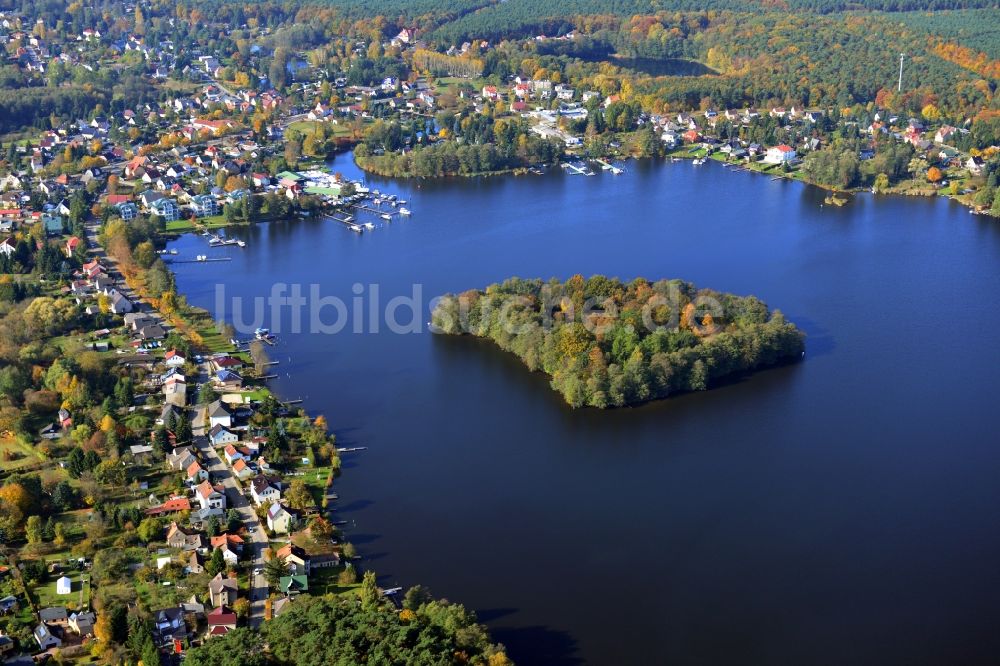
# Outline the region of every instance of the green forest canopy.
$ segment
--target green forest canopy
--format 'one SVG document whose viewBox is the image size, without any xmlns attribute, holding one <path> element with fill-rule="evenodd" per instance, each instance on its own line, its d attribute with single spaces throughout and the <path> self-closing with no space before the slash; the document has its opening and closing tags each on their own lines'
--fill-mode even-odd
<svg viewBox="0 0 1000 666">
<path fill-rule="evenodd" d="M 540 370 L 551 376 L 551 384 L 572 407 L 589 406 L 604 408 L 636 404 L 686 391 L 704 390 L 722 378 L 800 358 L 804 351 L 804 334 L 759 299 L 706 290 L 679 280 L 651 282 L 641 278 L 628 283 L 598 275 L 586 279 L 578 275 L 564 282 L 512 278 L 501 284 L 444 297 L 434 310 L 432 324 L 444 334 L 470 334 L 492 340 L 504 350 L 516 354 L 532 371 Z"/>
</svg>

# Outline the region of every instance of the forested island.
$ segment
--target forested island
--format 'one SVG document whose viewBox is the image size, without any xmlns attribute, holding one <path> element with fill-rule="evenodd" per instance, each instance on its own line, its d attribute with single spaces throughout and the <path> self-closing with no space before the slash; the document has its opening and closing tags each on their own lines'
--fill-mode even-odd
<svg viewBox="0 0 1000 666">
<path fill-rule="evenodd" d="M 742 297 L 706 289 L 678 280 L 650 282 L 640 277 L 628 283 L 598 275 L 586 279 L 578 274 L 566 281 L 512 278 L 484 289 L 443 296 L 433 311 L 432 323 L 437 333 L 488 338 L 504 350 L 516 354 L 531 371 L 543 371 L 551 377 L 551 386 L 573 407 L 607 408 L 634 405 L 684 392 L 706 390 L 723 379 L 801 358 L 805 348 L 805 334 L 755 296 Z"/>
</svg>

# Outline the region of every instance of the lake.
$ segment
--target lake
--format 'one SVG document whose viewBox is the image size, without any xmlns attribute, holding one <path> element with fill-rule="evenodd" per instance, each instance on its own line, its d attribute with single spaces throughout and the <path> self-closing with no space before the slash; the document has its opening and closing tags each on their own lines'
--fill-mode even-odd
<svg viewBox="0 0 1000 666">
<path fill-rule="evenodd" d="M 232 256 L 232 262 L 175 265 L 179 288 L 193 304 L 215 310 L 217 285 L 224 285 L 227 297 L 268 295 L 274 282 L 313 284 L 349 303 L 357 282 L 367 296 L 377 283 L 382 304 L 421 283 L 424 298 L 517 276 L 567 278 L 573 274 L 688 279 L 702 287 L 759 296 L 809 333 L 806 359 L 714 390 L 617 411 L 570 410 L 540 376 L 482 341 L 420 333 L 288 333 L 290 320 L 266 321 L 282 331 L 271 356 L 280 363 L 274 389 L 329 419 L 342 446 L 368 446 L 367 452 L 346 454 L 337 510 L 354 542 L 385 586 L 419 584 L 476 610 L 519 664 L 715 664 L 970 663 L 992 661 L 1000 651 L 995 612 L 1000 593 L 1000 450 L 994 410 L 1000 322 L 1000 227 L 945 200 L 859 196 L 842 208 L 822 205 L 825 193 L 807 186 L 728 170 L 717 164 L 630 162 L 624 175 L 509 177 L 368 183 L 406 197 L 413 216 L 357 236 L 335 222 L 303 219 L 238 230 L 248 247 L 209 249 L 203 239 L 188 235 L 170 245 L 184 255 Z M 346 154 L 332 165 L 346 174 L 358 173 Z"/>
</svg>

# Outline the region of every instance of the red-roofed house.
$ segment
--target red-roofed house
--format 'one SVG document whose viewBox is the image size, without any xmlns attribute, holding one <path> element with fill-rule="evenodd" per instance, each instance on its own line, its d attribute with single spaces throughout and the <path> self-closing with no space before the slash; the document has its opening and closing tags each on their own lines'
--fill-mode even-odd
<svg viewBox="0 0 1000 666">
<path fill-rule="evenodd" d="M 770 148 L 765 152 L 764 162 L 775 164 L 787 163 L 795 159 L 796 155 L 796 151 L 791 147 L 785 144 L 780 145 Z"/>
<path fill-rule="evenodd" d="M 230 631 L 235 629 L 237 624 L 237 617 L 235 612 L 227 606 L 223 605 L 208 612 L 206 616 L 209 629 L 209 636 L 215 636 L 224 635 Z"/>
<path fill-rule="evenodd" d="M 190 511 L 191 507 L 190 501 L 186 498 L 180 497 L 172 498 L 159 506 L 147 510 L 145 515 L 158 515 L 175 512 Z"/>
</svg>

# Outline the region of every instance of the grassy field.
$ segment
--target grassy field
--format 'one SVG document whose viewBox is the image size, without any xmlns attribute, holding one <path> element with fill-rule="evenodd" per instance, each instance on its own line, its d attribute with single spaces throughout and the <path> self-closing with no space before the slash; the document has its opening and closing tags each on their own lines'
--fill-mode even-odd
<svg viewBox="0 0 1000 666">
<path fill-rule="evenodd" d="M 53 606 L 64 606 L 71 612 L 88 606 L 90 598 L 90 592 L 89 573 L 77 571 L 68 571 L 50 575 L 51 580 L 43 584 L 38 585 L 31 589 L 31 592 L 36 599 L 39 607 L 43 608 Z M 60 595 L 56 593 L 56 580 L 64 575 L 69 577 L 72 582 L 72 593 L 67 595 Z"/>
<path fill-rule="evenodd" d="M 314 133 L 319 126 L 326 125 L 334 138 L 350 138 L 352 135 L 352 129 L 350 124 L 346 123 L 340 123 L 336 124 L 330 123 L 326 123 L 319 121 L 302 120 L 291 123 L 288 127 L 288 131 L 296 131 L 304 135 L 308 135 Z"/>
<path fill-rule="evenodd" d="M 349 585 L 340 585 L 337 581 L 338 576 L 345 568 L 341 567 L 327 567 L 310 570 L 309 578 L 309 591 L 311 595 L 319 596 L 328 594 L 343 595 L 358 595 L 361 583 L 356 583 Z"/>
<path fill-rule="evenodd" d="M 225 220 L 223 215 L 218 215 L 196 219 L 198 220 L 182 219 L 166 223 L 166 233 L 179 234 L 192 232 L 199 228 L 207 228 L 212 229 L 230 226 Z"/>
<path fill-rule="evenodd" d="M 30 465 L 46 462 L 46 458 L 32 445 L 12 436 L 2 436 L 0 440 L 0 470 L 7 472 L 12 472 Z"/>
</svg>

